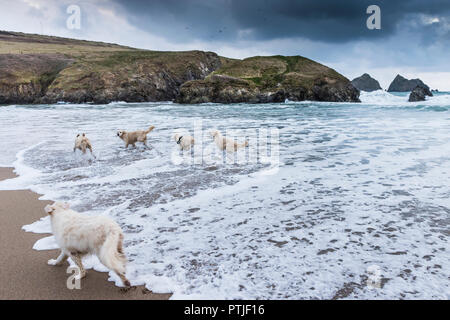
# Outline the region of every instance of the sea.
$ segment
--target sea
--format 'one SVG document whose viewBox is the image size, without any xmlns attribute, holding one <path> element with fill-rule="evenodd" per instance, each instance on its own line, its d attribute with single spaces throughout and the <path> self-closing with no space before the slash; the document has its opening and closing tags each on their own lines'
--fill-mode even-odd
<svg viewBox="0 0 450 320">
<path fill-rule="evenodd" d="M 422 102 L 407 103 L 408 93 L 376 92 L 361 94 L 361 103 L 291 102 L 272 104 L 217 104 L 183 105 L 169 102 L 90 104 L 16 105 L 0 107 L 0 166 L 13 167 L 19 177 L 0 182 L 0 190 L 30 189 L 42 195 L 41 199 L 67 201 L 74 210 L 90 215 L 103 215 L 114 219 L 124 230 L 124 249 L 129 261 L 127 275 L 133 285 L 144 285 L 153 292 L 173 294 L 171 299 L 450 299 L 450 92 L 440 92 Z M 53 236 L 44 233 L 51 232 L 49 217 L 42 219 L 17 231 L 43 233 L 43 238 L 35 243 L 34 250 L 57 249 Z M 148 136 L 148 148 L 140 144 L 126 149 L 116 131 L 145 129 L 152 125 L 156 127 Z M 249 146 L 234 152 L 221 152 L 211 137 L 211 130 L 219 130 L 223 135 Z M 85 133 L 93 144 L 93 155 L 73 151 L 74 139 L 78 133 Z M 195 148 L 181 152 L 173 136 L 176 132 L 195 137 Z M 84 263 L 89 268 L 108 273 L 95 257 L 86 257 Z M 117 276 L 109 271 L 109 280 L 121 285 Z"/>
</svg>

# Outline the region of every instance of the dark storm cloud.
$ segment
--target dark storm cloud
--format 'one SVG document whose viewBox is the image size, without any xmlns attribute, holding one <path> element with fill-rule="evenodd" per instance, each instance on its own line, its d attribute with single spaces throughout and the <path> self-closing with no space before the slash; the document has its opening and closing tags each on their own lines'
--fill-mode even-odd
<svg viewBox="0 0 450 320">
<path fill-rule="evenodd" d="M 363 39 L 371 40 L 390 36 L 396 32 L 399 24 L 409 19 L 414 21 L 424 14 L 441 17 L 443 22 L 450 16 L 450 0 L 398 0 L 394 1 L 366 0 L 193 0 L 189 1 L 175 0 L 113 0 L 123 8 L 132 24 L 142 29 L 162 35 L 169 40 L 187 42 L 195 40 L 230 41 L 238 39 L 253 40 L 266 40 L 301 37 L 312 40 L 337 43 Z M 367 16 L 366 8 L 373 4 L 379 5 L 382 13 L 382 30 L 367 30 L 366 25 Z M 440 21 L 431 27 L 417 28 L 417 23 L 413 31 L 421 33 L 417 36 L 422 38 L 430 31 L 439 30 Z M 433 33 L 429 38 L 441 35 L 437 33 Z"/>
</svg>

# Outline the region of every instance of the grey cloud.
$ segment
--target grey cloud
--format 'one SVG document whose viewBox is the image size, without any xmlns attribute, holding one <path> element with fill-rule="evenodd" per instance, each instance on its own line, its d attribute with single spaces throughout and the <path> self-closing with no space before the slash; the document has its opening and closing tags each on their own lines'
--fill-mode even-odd
<svg viewBox="0 0 450 320">
<path fill-rule="evenodd" d="M 194 40 L 221 41 L 230 41 L 239 39 L 243 37 L 247 40 L 267 40 L 299 37 L 317 41 L 322 41 L 335 43 L 359 40 L 372 40 L 390 36 L 396 32 L 399 23 L 408 18 L 416 19 L 421 14 L 448 16 L 450 11 L 450 0 L 400 0 L 396 1 L 378 0 L 348 0 L 344 1 L 330 0 L 195 0 L 188 1 L 178 0 L 153 0 L 149 1 L 129 0 L 112 0 L 121 6 L 129 15 L 130 22 L 140 28 L 155 32 L 173 41 L 188 42 Z M 367 18 L 366 9 L 371 4 L 380 5 L 382 12 L 382 30 L 369 30 L 365 27 Z"/>
</svg>

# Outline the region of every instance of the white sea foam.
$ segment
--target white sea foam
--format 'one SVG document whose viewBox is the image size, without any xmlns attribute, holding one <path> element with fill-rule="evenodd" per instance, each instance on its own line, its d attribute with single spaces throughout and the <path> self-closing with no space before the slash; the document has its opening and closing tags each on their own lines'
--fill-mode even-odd
<svg viewBox="0 0 450 320">
<path fill-rule="evenodd" d="M 393 94 L 382 90 L 376 90 L 378 91 L 368 92 L 361 91 L 360 98 L 362 103 L 367 105 L 390 106 L 403 106 L 407 107 L 416 106 L 440 106 L 448 108 L 450 105 L 450 94 L 444 93 L 434 93 L 433 97 L 426 97 L 426 101 L 412 102 L 408 102 L 409 92 L 403 93 L 397 93 Z"/>
<path fill-rule="evenodd" d="M 22 229 L 27 232 L 40 233 L 44 234 L 45 233 L 52 233 L 51 226 L 51 224 L 49 216 L 44 216 L 46 217 L 43 217 L 39 220 L 31 224 L 22 226 Z"/>
<path fill-rule="evenodd" d="M 36 242 L 33 246 L 33 249 L 36 250 L 40 251 L 43 250 L 47 250 L 58 249 L 59 247 L 55 240 L 54 236 L 49 236 L 42 238 L 37 241 Z"/>
<path fill-rule="evenodd" d="M 27 166 L 23 164 L 24 158 L 24 154 L 29 150 L 40 145 L 41 144 L 36 144 L 36 145 L 22 150 L 18 152 L 16 156 L 17 160 L 12 163 L 15 172 L 18 176 L 14 178 L 2 181 L 0 181 L 0 190 L 14 190 L 27 189 L 33 181 L 39 180 L 40 171 L 31 167 Z"/>
<path fill-rule="evenodd" d="M 360 98 L 361 102 L 365 104 L 386 106 L 387 105 L 405 105 L 408 100 L 408 95 L 395 95 L 390 93 L 383 90 L 376 90 L 378 91 L 369 92 L 361 91 Z"/>
<path fill-rule="evenodd" d="M 325 298 L 423 298 L 446 299 L 450 296 L 448 243 L 450 206 L 450 140 L 450 95 L 438 94 L 425 102 L 408 104 L 407 95 L 397 96 L 381 91 L 361 95 L 362 104 L 304 102 L 273 105 L 210 105 L 186 106 L 166 103 L 138 104 L 114 103 L 108 106 L 59 105 L 28 107 L 0 108 L 1 129 L 0 158 L 9 165 L 13 165 L 20 177 L 0 182 L 0 190 L 29 188 L 44 195 L 45 199 L 70 201 L 75 210 L 91 215 L 107 215 L 116 220 L 125 232 L 125 250 L 130 261 L 127 274 L 133 285 L 141 284 L 155 292 L 173 292 L 172 299 Z M 280 132 L 280 167 L 249 163 L 206 163 L 189 166 L 173 164 L 172 159 L 177 147 L 172 138 L 174 129 L 182 128 L 191 133 L 195 122 L 202 119 L 205 130 L 216 128 L 222 131 L 276 126 Z M 137 148 L 125 150 L 122 141 L 115 136 L 116 129 L 141 129 L 155 124 L 156 128 L 148 137 L 152 149 Z M 86 132 L 93 144 L 97 160 L 72 152 L 73 137 L 80 132 Z M 382 289 L 373 289 L 365 284 L 373 265 L 380 270 Z M 46 233 L 50 231 L 48 217 L 22 228 L 30 232 Z M 205 135 L 204 145 L 206 157 L 218 159 L 212 140 Z M 53 236 L 37 241 L 34 248 L 41 250 L 55 248 Z M 85 266 L 107 272 L 95 257 L 86 257 Z M 120 280 L 110 271 L 110 280 L 120 286 Z"/>
</svg>

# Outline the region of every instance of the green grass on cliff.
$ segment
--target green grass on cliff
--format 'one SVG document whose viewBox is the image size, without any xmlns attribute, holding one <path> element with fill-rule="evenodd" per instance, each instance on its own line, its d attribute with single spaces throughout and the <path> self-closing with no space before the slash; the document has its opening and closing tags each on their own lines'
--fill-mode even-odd
<svg viewBox="0 0 450 320">
<path fill-rule="evenodd" d="M 0 29 L 0 54 L 64 54 L 71 57 L 74 57 L 96 52 L 131 51 L 137 50 L 136 49 L 115 44 L 91 41 L 73 39 L 49 36 L 16 32 L 2 31 Z"/>
<path fill-rule="evenodd" d="M 308 88 L 312 86 L 317 79 L 321 77 L 329 82 L 343 80 L 347 79 L 334 70 L 327 67 L 316 62 L 301 56 L 282 56 L 278 55 L 265 57 L 259 56 L 249 58 L 241 60 L 235 60 L 231 61 L 224 66 L 213 73 L 219 75 L 225 75 L 250 81 L 259 87 L 268 88 L 274 88 L 281 85 L 294 87 L 299 86 Z"/>
</svg>

